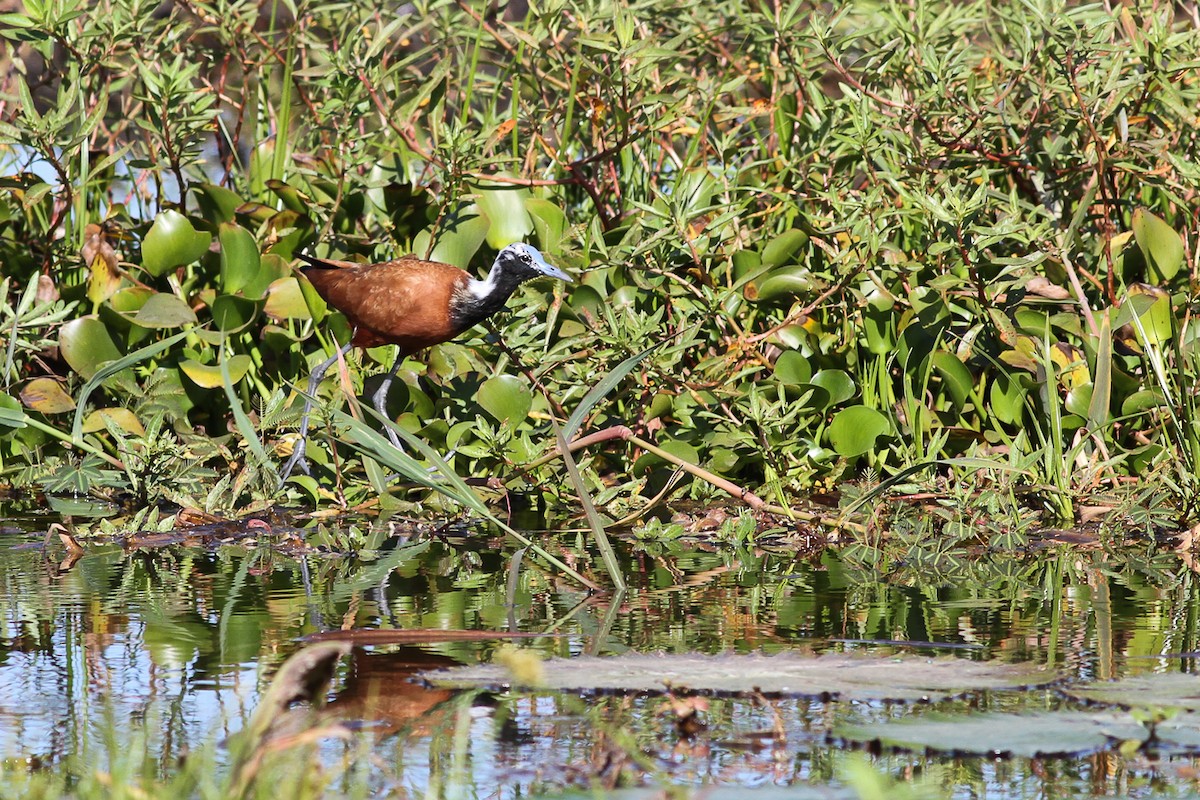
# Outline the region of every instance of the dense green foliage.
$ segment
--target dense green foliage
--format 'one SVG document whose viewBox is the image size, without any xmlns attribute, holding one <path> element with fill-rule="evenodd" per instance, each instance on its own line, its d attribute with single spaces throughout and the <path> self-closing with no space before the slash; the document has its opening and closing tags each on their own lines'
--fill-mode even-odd
<svg viewBox="0 0 1200 800">
<path fill-rule="evenodd" d="M 1190 317 L 1195 282 L 1200 34 L 1195 20 L 1062 3 L 996 3 L 696 4 L 586 0 L 489 7 L 460 3 L 369 4 L 104 1 L 86 12 L 70 0 L 25 0 L 23 13 L 3 16 L 10 61 L 0 135 L 9 140 L 0 197 L 4 361 L 0 452 L 7 481 L 55 490 L 113 491 L 220 508 L 275 494 L 271 475 L 295 425 L 295 386 L 347 331 L 288 268 L 298 250 L 373 261 L 415 251 L 481 271 L 499 246 L 525 237 L 580 279 L 574 287 L 529 286 L 492 337 L 481 330 L 405 365 L 392 409 L 401 427 L 434 446 L 460 476 L 500 476 L 510 487 L 567 485 L 556 462 L 520 470 L 555 446 L 548 415 L 564 420 L 605 373 L 646 346 L 664 342 L 589 411 L 581 432 L 624 424 L 665 451 L 785 506 L 816 484 L 922 466 L 909 480 L 949 476 L 963 496 L 984 488 L 999 506 L 1073 520 L 1079 497 L 1151 475 L 1144 492 L 1124 494 L 1127 510 L 1170 503 L 1193 515 L 1200 450 L 1193 386 L 1199 367 Z M 611 446 L 579 455 L 600 506 L 616 514 L 632 496 L 657 493 L 671 475 L 662 455 Z M 325 486 L 352 504 L 373 492 L 352 455 L 359 442 L 340 424 L 318 426 L 313 475 L 288 484 L 314 500 Z M 349 371 L 355 393 L 389 364 L 383 348 Z"/>
</svg>

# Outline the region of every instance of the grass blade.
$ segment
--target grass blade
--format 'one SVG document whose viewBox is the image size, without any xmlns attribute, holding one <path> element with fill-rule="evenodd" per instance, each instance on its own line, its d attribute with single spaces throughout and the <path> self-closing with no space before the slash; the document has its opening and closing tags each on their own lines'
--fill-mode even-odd
<svg viewBox="0 0 1200 800">
<path fill-rule="evenodd" d="M 424 456 L 435 469 L 436 473 L 430 473 L 425 466 L 403 451 L 396 448 L 383 436 L 367 425 L 345 412 L 338 410 L 333 412 L 333 419 L 348 430 L 347 445 L 413 482 L 438 492 L 498 526 L 523 545 L 530 548 L 550 564 L 590 589 L 600 591 L 599 586 L 496 517 L 462 479 L 436 451 L 426 443 L 370 409 L 362 408 L 391 429 L 405 445 Z"/>
<path fill-rule="evenodd" d="M 551 415 L 550 421 L 558 441 L 558 446 L 570 480 L 574 487 L 592 532 L 596 545 L 600 552 L 605 566 L 618 592 L 623 592 L 626 588 L 626 583 L 614 550 L 607 536 L 603 523 L 591 499 L 578 469 L 563 431 Z"/>
<path fill-rule="evenodd" d="M 656 350 L 666 344 L 669 339 L 655 344 L 624 360 L 589 390 L 562 428 L 561 434 L 568 442 L 577 433 L 585 417 L 600 400 L 615 388 L 618 383 L 643 360 Z"/>
</svg>

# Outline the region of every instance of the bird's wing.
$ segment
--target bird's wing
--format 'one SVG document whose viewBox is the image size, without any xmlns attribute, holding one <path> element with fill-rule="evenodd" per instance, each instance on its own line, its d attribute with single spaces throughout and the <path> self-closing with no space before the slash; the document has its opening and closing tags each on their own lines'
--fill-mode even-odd
<svg viewBox="0 0 1200 800">
<path fill-rule="evenodd" d="M 453 291 L 470 278 L 467 273 L 450 265 L 410 258 L 374 265 L 359 265 L 347 268 L 308 268 L 302 271 L 330 305 L 343 312 L 359 332 L 354 343 L 366 346 L 385 343 L 397 344 L 406 352 L 413 352 L 449 339 L 460 332 L 451 326 L 448 314 Z"/>
</svg>

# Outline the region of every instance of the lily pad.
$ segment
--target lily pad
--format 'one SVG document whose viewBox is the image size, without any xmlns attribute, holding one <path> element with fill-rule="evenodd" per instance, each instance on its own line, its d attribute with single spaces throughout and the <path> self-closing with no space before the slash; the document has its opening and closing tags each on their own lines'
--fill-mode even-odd
<svg viewBox="0 0 1200 800">
<path fill-rule="evenodd" d="M 915 716 L 871 724 L 835 726 L 833 732 L 836 737 L 861 742 L 878 742 L 884 746 L 919 751 L 931 750 L 956 754 L 1004 755 L 1029 758 L 1059 755 L 1075 755 L 1097 751 L 1124 741 L 1145 741 L 1149 736 L 1149 730 L 1126 713 L 1064 711 L 1021 714 L 1000 712 L 959 715 L 939 713 Z"/>
<path fill-rule="evenodd" d="M 814 655 L 786 653 L 774 656 L 731 654 L 711 656 L 701 655 L 628 654 L 614 657 L 551 658 L 541 665 L 542 681 L 537 688 L 572 692 L 663 693 L 669 686 L 728 695 L 758 692 L 771 695 L 828 698 L 842 700 L 932 701 L 972 691 L 1002 689 L 1044 684 L 1054 679 L 1053 673 L 1025 664 L 985 663 L 947 657 L 902 656 L 878 658 L 838 654 Z M 458 688 L 495 688 L 512 686 L 513 678 L 505 667 L 493 664 L 448 669 L 427 673 L 422 677 L 436 685 Z"/>
<path fill-rule="evenodd" d="M 1129 707 L 1149 708 L 1153 707 L 1176 708 L 1191 711 L 1200 711 L 1200 677 L 1190 674 L 1170 673 L 1132 676 L 1115 681 L 1094 683 L 1071 686 L 1063 690 L 1069 695 L 1083 700 Z"/>
</svg>

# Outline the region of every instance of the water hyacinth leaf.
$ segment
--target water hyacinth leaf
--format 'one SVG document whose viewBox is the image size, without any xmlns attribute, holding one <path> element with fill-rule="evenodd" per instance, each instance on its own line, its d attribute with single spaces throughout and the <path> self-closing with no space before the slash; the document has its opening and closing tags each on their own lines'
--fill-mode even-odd
<svg viewBox="0 0 1200 800">
<path fill-rule="evenodd" d="M 25 407 L 46 415 L 65 413 L 75 409 L 75 402 L 63 389 L 60 383 L 56 379 L 43 377 L 34 379 L 25 384 L 20 391 L 20 398 Z"/>
<path fill-rule="evenodd" d="M 873 449 L 878 438 L 890 432 L 890 424 L 885 416 L 877 410 L 859 405 L 841 410 L 833 419 L 829 427 L 829 440 L 834 450 L 840 455 L 847 458 L 857 457 Z"/>
<path fill-rule="evenodd" d="M 142 243 L 142 268 L 156 278 L 171 269 L 189 264 L 197 260 L 207 252 L 213 238 L 209 233 L 195 230 L 190 221 L 179 212 L 168 209 L 158 215 Z"/>
<path fill-rule="evenodd" d="M 1070 389 L 1065 397 L 1064 407 L 1069 414 L 1077 415 L 1082 418 L 1087 418 L 1091 407 L 1093 392 L 1093 384 L 1084 384 Z"/>
<path fill-rule="evenodd" d="M 295 188 L 281 180 L 274 179 L 266 181 L 266 186 L 282 201 L 285 208 L 298 215 L 307 215 L 309 203 L 309 198 Z"/>
<path fill-rule="evenodd" d="M 540 249 L 546 252 L 558 252 L 561 248 L 561 243 L 566 230 L 567 221 L 565 212 L 557 205 L 542 198 L 530 197 L 524 201 L 525 210 L 531 219 L 534 231 L 537 237 Z"/>
<path fill-rule="evenodd" d="M 288 261 L 274 253 L 268 253 L 260 257 L 256 271 L 243 286 L 241 292 L 244 297 L 255 300 L 261 300 L 268 292 L 273 284 L 280 279 L 292 275 Z"/>
<path fill-rule="evenodd" d="M 428 229 L 420 232 L 413 240 L 413 252 L 423 258 L 428 251 L 431 260 L 452 264 L 463 269 L 469 269 L 470 262 L 482 245 L 490 228 L 490 221 L 476 204 L 462 205 L 444 218 L 436 232 L 436 241 L 430 251 L 430 244 L 433 233 Z"/>
<path fill-rule="evenodd" d="M 221 366 L 217 365 L 206 365 L 194 360 L 189 359 L 180 363 L 181 369 L 195 384 L 203 388 L 210 389 L 220 387 L 223 383 Z M 231 357 L 226 360 L 231 383 L 235 384 L 245 376 L 252 365 L 252 361 L 249 355 L 240 354 Z"/>
<path fill-rule="evenodd" d="M 931 362 L 940 377 L 948 395 L 957 410 L 961 410 L 969 399 L 974 385 L 974 381 L 968 367 L 955 355 L 945 351 L 937 351 L 931 354 Z"/>
<path fill-rule="evenodd" d="M 833 733 L 839 738 L 861 742 L 878 742 L 885 747 L 896 747 L 919 752 L 929 750 L 947 753 L 997 756 L 1002 755 L 1030 758 L 1057 755 L 1076 755 L 1106 749 L 1114 741 L 1145 741 L 1150 731 L 1126 713 L 1104 712 L 1061 711 L 1024 714 L 995 712 L 957 715 L 945 713 L 932 713 L 868 724 L 836 724 Z"/>
<path fill-rule="evenodd" d="M 149 344 L 131 353 L 113 360 L 94 370 L 80 390 L 77 401 L 77 408 L 72 427 L 72 437 L 77 440 L 82 439 L 82 430 L 83 412 L 86 408 L 88 398 L 103 381 L 124 369 L 167 350 L 188 336 L 189 331 L 181 331 L 166 338 Z M 172 398 L 179 410 L 178 416 L 183 417 L 192 406 L 183 391 L 168 393 L 167 397 Z M 163 382 L 179 381 L 175 370 L 164 370 L 160 368 L 157 377 Z M 107 330 L 100 329 L 106 336 Z M 60 350 L 62 348 L 60 332 Z"/>
<path fill-rule="evenodd" d="M 995 376 L 989 389 L 989 407 L 996 418 L 1007 424 L 1016 424 L 1023 418 L 1027 390 L 1023 383 L 1014 375 L 1007 373 L 1000 373 Z"/>
<path fill-rule="evenodd" d="M 812 377 L 811 383 L 826 390 L 829 396 L 828 406 L 841 404 L 854 396 L 856 389 L 854 382 L 847 373 L 839 369 L 826 369 L 820 371 Z"/>
<path fill-rule="evenodd" d="M 1140 414 L 1166 405 L 1163 395 L 1155 390 L 1141 390 L 1126 397 L 1122 403 L 1121 412 L 1123 416 L 1130 416 Z"/>
<path fill-rule="evenodd" d="M 144 427 L 133 412 L 125 408 L 116 407 L 112 408 L 97 409 L 87 416 L 84 421 L 82 429 L 83 433 L 94 433 L 106 430 L 110 425 L 119 429 L 132 436 L 146 436 Z"/>
<path fill-rule="evenodd" d="M 257 276 L 260 266 L 259 248 L 253 234 L 235 223 L 227 222 L 220 225 L 218 234 L 221 248 L 220 265 L 221 289 L 228 294 L 233 294 L 242 290 Z M 261 291 L 256 295 L 246 294 L 256 300 L 263 295 Z"/>
<path fill-rule="evenodd" d="M 897 341 L 896 325 L 898 316 L 890 310 L 878 310 L 868 306 L 862 311 L 863 329 L 868 351 L 876 355 L 887 355 L 896 349 Z"/>
<path fill-rule="evenodd" d="M 497 421 L 514 426 L 525 420 L 532 405 L 532 392 L 523 379 L 514 375 L 502 374 L 490 378 L 479 387 L 477 399 L 481 407 Z"/>
<path fill-rule="evenodd" d="M 532 198 L 528 189 L 507 184 L 489 183 L 473 186 L 477 196 L 477 203 L 481 212 L 490 222 L 486 235 L 486 241 L 492 248 L 498 250 L 514 242 L 522 241 L 535 230 L 534 223 L 527 209 L 526 202 Z"/>
<path fill-rule="evenodd" d="M 1170 293 L 1159 287 L 1141 283 L 1136 283 L 1129 286 L 1125 300 L 1122 304 L 1117 316 L 1118 324 L 1124 329 L 1121 333 L 1125 338 L 1155 346 L 1160 346 L 1172 340 L 1173 316 Z"/>
<path fill-rule="evenodd" d="M 797 385 L 809 382 L 812 376 L 812 368 L 808 360 L 802 353 L 793 350 L 781 353 L 774 366 L 774 374 L 783 384 Z"/>
<path fill-rule="evenodd" d="M 67 323 L 59 329 L 59 347 L 61 356 L 74 371 L 87 379 L 91 378 L 105 362 L 112 361 L 120 358 L 122 353 L 112 339 L 106 326 L 95 316 L 85 316 Z"/>
<path fill-rule="evenodd" d="M 790 229 L 776 236 L 766 245 L 761 254 L 761 266 L 772 269 L 795 262 L 795 254 L 808 242 L 809 238 L 805 232 L 798 229 Z"/>
<path fill-rule="evenodd" d="M 172 294 L 166 293 L 157 293 L 150 297 L 130 320 L 139 327 L 155 329 L 177 328 L 186 325 L 195 325 L 198 321 L 196 314 L 184 301 Z"/>
<path fill-rule="evenodd" d="M 120 290 L 108 299 L 108 304 L 113 310 L 123 313 L 135 312 L 141 309 L 150 298 L 156 294 L 152 289 L 141 286 L 131 286 Z"/>
<path fill-rule="evenodd" d="M 541 663 L 541 679 L 537 688 L 573 692 L 612 692 L 665 693 L 669 687 L 724 694 L 774 694 L 796 697 L 829 697 L 843 701 L 857 700 L 934 701 L 970 691 L 1041 685 L 1054 679 L 1054 674 L 1030 664 L 1008 664 L 903 655 L 880 657 L 837 654 L 814 655 L 788 652 L 777 655 L 737 654 L 710 655 L 633 653 L 607 657 L 550 658 Z M 439 686 L 462 688 L 503 688 L 519 684 L 504 666 L 494 664 L 453 668 L 425 674 L 421 677 Z"/>
<path fill-rule="evenodd" d="M 268 289 L 264 312 L 271 318 L 278 321 L 292 319 L 303 320 L 312 319 L 319 322 L 326 316 L 328 306 L 308 281 L 289 276 L 273 282 Z"/>
<path fill-rule="evenodd" d="M 1184 261 L 1184 244 L 1180 235 L 1165 221 L 1143 208 L 1136 208 L 1133 213 L 1132 226 L 1135 239 L 1146 260 L 1147 276 L 1150 282 L 1161 285 L 1169 282 L 1179 273 Z"/>
<path fill-rule="evenodd" d="M 201 216 L 214 227 L 232 220 L 242 204 L 241 198 L 235 193 L 227 188 L 209 183 L 191 185 L 190 189 L 196 199 Z"/>
<path fill-rule="evenodd" d="M 253 300 L 242 297 L 230 295 L 219 295 L 212 303 L 210 307 L 213 323 L 218 331 L 229 333 L 239 331 L 249 325 L 257 316 L 259 304 Z"/>
</svg>

